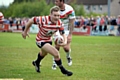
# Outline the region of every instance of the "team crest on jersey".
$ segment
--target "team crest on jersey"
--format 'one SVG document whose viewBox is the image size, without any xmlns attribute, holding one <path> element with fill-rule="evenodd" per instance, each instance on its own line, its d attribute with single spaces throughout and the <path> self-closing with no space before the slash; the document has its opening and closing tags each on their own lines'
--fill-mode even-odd
<svg viewBox="0 0 120 80">
<path fill-rule="evenodd" d="M 37 24 L 39 22 L 39 18 L 37 18 L 36 20 Z"/>
<path fill-rule="evenodd" d="M 42 18 L 42 22 L 45 22 L 45 18 L 43 16 Z"/>
</svg>

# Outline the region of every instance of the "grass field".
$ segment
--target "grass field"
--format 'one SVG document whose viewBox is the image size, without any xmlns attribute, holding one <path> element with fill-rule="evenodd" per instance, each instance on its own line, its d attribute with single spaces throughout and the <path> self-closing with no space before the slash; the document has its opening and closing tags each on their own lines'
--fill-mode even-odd
<svg viewBox="0 0 120 80">
<path fill-rule="evenodd" d="M 30 34 L 30 38 L 27 38 L 25 41 L 22 37 L 20 33 L 0 33 L 0 79 L 11 78 L 21 78 L 25 80 L 120 80 L 120 37 L 112 36 L 73 36 L 72 45 L 71 44 L 72 51 L 71 55 L 73 60 L 73 65 L 68 67 L 66 59 L 65 54 L 62 48 L 61 48 L 60 52 L 63 63 L 63 64 L 66 68 L 74 72 L 73 76 L 69 77 L 65 76 L 62 74 L 61 73 L 57 67 L 57 70 L 53 70 L 51 69 L 52 63 L 52 56 L 50 55 L 46 56 L 44 60 L 42 61 L 41 72 L 42 73 L 36 73 L 34 68 L 31 63 L 33 61 L 32 60 L 36 59 L 36 56 L 39 51 L 39 50 L 35 43 L 35 34 Z"/>
</svg>

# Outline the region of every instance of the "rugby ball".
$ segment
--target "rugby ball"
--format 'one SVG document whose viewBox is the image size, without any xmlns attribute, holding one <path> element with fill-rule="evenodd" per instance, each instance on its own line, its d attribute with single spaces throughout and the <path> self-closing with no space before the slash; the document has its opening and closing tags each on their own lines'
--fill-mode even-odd
<svg viewBox="0 0 120 80">
<path fill-rule="evenodd" d="M 64 41 L 63 37 L 59 35 L 58 37 L 57 35 L 54 39 L 54 43 L 56 44 L 59 44 L 63 42 Z"/>
</svg>

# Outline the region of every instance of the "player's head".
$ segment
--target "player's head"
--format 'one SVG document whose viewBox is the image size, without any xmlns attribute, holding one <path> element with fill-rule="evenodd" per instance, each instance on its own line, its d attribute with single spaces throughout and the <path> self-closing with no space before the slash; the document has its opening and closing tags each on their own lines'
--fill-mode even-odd
<svg viewBox="0 0 120 80">
<path fill-rule="evenodd" d="M 0 27 L 3 25 L 4 17 L 3 13 L 1 11 L 0 13 Z"/>
<path fill-rule="evenodd" d="M 50 11 L 50 17 L 52 22 L 56 23 L 60 18 L 60 8 L 57 6 L 55 6 L 51 8 Z"/>
<path fill-rule="evenodd" d="M 60 8 L 65 2 L 65 0 L 55 0 L 55 5 L 59 6 Z"/>
<path fill-rule="evenodd" d="M 4 16 L 2 12 L 0 12 L 0 22 L 3 22 L 4 18 Z"/>
</svg>

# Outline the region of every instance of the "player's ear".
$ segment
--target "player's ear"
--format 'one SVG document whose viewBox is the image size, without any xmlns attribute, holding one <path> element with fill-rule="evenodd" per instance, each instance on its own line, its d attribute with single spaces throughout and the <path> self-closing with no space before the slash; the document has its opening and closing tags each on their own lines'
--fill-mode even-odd
<svg viewBox="0 0 120 80">
<path fill-rule="evenodd" d="M 52 14 L 53 13 L 50 13 L 50 17 Z"/>
</svg>

